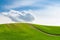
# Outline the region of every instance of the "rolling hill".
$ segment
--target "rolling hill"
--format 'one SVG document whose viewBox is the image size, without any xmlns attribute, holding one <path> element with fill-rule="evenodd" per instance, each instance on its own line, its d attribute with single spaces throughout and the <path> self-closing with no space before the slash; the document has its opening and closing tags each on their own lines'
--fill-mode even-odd
<svg viewBox="0 0 60 40">
<path fill-rule="evenodd" d="M 39 25 L 35 24 L 21 23 L 14 23 L 10 24 L 0 24 L 0 40 L 60 40 L 60 27 L 58 26 L 53 26 Z"/>
</svg>

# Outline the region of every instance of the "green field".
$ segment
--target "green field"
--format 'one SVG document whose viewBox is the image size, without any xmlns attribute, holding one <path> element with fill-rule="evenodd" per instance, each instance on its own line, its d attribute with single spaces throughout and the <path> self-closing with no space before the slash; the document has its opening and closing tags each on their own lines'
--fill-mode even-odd
<svg viewBox="0 0 60 40">
<path fill-rule="evenodd" d="M 60 27 L 56 26 L 52 26 L 38 25 L 34 24 L 20 23 L 15 23 L 11 24 L 0 24 L 0 40 L 60 40 Z"/>
</svg>

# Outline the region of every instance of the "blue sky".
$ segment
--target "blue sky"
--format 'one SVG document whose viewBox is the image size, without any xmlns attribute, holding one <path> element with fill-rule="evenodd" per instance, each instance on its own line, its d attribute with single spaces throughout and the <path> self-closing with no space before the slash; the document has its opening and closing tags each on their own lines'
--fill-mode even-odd
<svg viewBox="0 0 60 40">
<path fill-rule="evenodd" d="M 49 5 L 51 4 L 49 3 L 54 1 L 46 0 L 41 0 L 43 1 L 39 0 L 0 0 L 0 12 L 3 11 L 1 12 L 6 11 L 10 9 L 19 10 L 26 10 L 33 9 L 31 10 L 43 9 L 45 5 Z M 58 0 L 58 2 L 59 2 L 59 1 Z"/>
<path fill-rule="evenodd" d="M 17 10 L 21 11 L 19 10 L 27 10 L 31 9 L 32 10 L 44 9 L 46 7 L 44 6 L 50 5 L 54 5 L 54 2 L 56 4 L 60 4 L 60 0 L 0 0 L 0 12 L 7 11 L 11 9 Z"/>
<path fill-rule="evenodd" d="M 37 18 L 35 22 L 37 23 L 44 24 L 49 24 L 53 25 L 51 24 L 56 25 L 60 25 L 60 0 L 0 0 L 0 12 L 9 12 L 9 10 L 21 11 L 25 11 L 24 10 L 28 12 L 31 12 L 32 11 L 32 15 L 33 13 L 36 17 Z M 29 11 L 30 9 L 31 11 Z"/>
</svg>

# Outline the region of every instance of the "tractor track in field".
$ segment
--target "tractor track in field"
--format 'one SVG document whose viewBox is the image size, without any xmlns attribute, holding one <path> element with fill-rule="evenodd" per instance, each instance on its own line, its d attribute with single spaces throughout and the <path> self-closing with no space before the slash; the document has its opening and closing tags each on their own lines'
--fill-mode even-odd
<svg viewBox="0 0 60 40">
<path fill-rule="evenodd" d="M 48 35 L 51 36 L 60 36 L 60 34 L 52 34 L 40 29 L 40 28 L 37 27 L 31 24 L 29 24 L 29 25 L 38 31 Z"/>
</svg>

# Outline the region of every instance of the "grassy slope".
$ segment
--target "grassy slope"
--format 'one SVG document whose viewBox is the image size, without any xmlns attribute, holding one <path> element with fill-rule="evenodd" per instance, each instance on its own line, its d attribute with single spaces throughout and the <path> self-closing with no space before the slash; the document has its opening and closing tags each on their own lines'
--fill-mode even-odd
<svg viewBox="0 0 60 40">
<path fill-rule="evenodd" d="M 42 30 L 51 34 L 59 34 L 60 36 L 60 27 L 58 26 L 49 26 L 39 25 L 35 25 L 34 23 L 34 26 Z"/>
<path fill-rule="evenodd" d="M 32 25 L 39 28 L 40 29 L 53 34 L 60 34 L 60 27 L 48 27 L 40 25 L 41 26 L 32 24 L 30 26 L 29 24 L 21 23 L 20 24 L 18 23 L 15 24 L 4 24 L 0 25 L 0 40 L 60 40 L 60 36 L 54 36 L 48 35 L 42 32 L 35 29 L 31 26 Z"/>
</svg>

